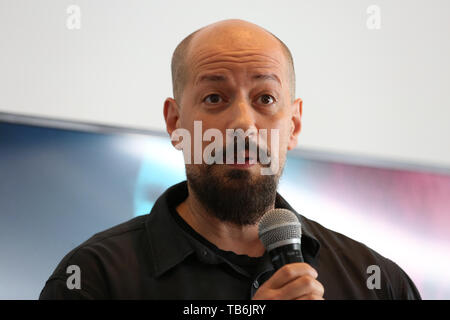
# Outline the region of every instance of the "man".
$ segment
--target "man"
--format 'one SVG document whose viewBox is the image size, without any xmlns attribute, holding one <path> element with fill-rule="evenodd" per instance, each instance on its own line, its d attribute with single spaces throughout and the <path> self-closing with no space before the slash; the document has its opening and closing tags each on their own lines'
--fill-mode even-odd
<svg viewBox="0 0 450 320">
<path fill-rule="evenodd" d="M 170 188 L 158 199 L 149 215 L 141 216 L 95 235 L 68 254 L 60 263 L 41 292 L 40 299 L 66 298 L 108 299 L 112 298 L 159 299 L 169 298 L 188 299 L 421 299 L 411 279 L 395 264 L 362 244 L 330 230 L 296 213 L 302 224 L 302 251 L 305 262 L 288 264 L 275 272 L 267 252 L 258 237 L 258 222 L 264 213 L 273 208 L 285 208 L 295 212 L 276 190 L 288 150 L 295 148 L 301 128 L 302 99 L 295 99 L 295 77 L 292 58 L 288 48 L 275 36 L 258 26 L 242 20 L 224 20 L 202 28 L 184 39 L 175 50 L 172 61 L 173 98 L 167 98 L 164 105 L 164 115 L 168 132 L 173 138 L 178 130 L 185 130 L 192 135 L 199 134 L 194 125 L 201 122 L 201 135 L 209 129 L 215 129 L 224 136 L 228 136 L 227 129 L 253 133 L 267 129 L 266 143 L 254 139 L 255 135 L 246 136 L 245 153 L 236 152 L 232 163 L 198 163 L 198 155 L 204 155 L 208 141 L 202 140 L 200 151 L 190 143 L 184 148 L 187 180 Z M 257 154 L 250 152 L 252 143 L 271 155 L 273 174 L 261 174 L 264 165 Z M 81 270 L 79 284 L 74 286 L 66 269 L 75 266 Z M 379 270 L 379 279 L 372 284 L 367 269 Z M 224 141 L 223 154 L 228 155 L 232 151 Z M 244 163 L 237 163 L 237 155 L 246 158 Z M 174 137 L 172 142 L 176 147 L 180 141 Z M 216 157 L 220 147 L 210 154 Z M 271 138 L 277 133 L 276 144 Z"/>
</svg>

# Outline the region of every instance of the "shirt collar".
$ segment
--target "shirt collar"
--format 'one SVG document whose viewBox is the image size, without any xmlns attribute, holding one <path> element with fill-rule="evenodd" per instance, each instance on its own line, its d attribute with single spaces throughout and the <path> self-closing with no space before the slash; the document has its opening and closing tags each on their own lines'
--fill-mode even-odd
<svg viewBox="0 0 450 320">
<path fill-rule="evenodd" d="M 173 205 L 172 199 L 182 201 L 182 197 L 187 198 L 187 183 L 184 181 L 169 188 L 157 199 L 145 223 L 150 245 L 152 263 L 154 276 L 158 276 L 182 261 L 195 250 L 186 239 L 184 234 L 173 219 L 169 211 L 170 205 Z"/>
<path fill-rule="evenodd" d="M 177 225 L 170 213 L 170 207 L 182 202 L 188 195 L 187 181 L 183 181 L 169 188 L 158 198 L 146 220 L 146 230 L 151 252 L 151 256 L 153 268 L 152 273 L 157 277 L 161 275 L 166 271 L 180 263 L 189 255 L 196 252 L 199 258 L 205 262 L 209 262 L 213 263 L 217 260 L 209 249 L 205 247 L 199 252 L 199 246 L 192 246 L 192 238 L 188 241 L 186 233 Z M 298 217 L 302 226 L 302 245 L 303 253 L 306 262 L 315 258 L 320 248 L 320 243 L 313 235 L 310 230 L 308 220 L 294 210 L 283 197 L 277 193 L 275 207 L 278 208 L 285 208 L 294 212 Z"/>
</svg>

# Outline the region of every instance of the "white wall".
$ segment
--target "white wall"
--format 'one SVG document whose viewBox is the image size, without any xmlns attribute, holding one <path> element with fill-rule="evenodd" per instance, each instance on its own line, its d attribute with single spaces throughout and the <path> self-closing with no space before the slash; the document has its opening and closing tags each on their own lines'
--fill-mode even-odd
<svg viewBox="0 0 450 320">
<path fill-rule="evenodd" d="M 258 24 L 277 35 L 289 46 L 294 56 L 297 75 L 297 95 L 304 100 L 303 128 L 299 148 L 305 148 L 437 166 L 450 167 L 450 4 L 448 0 L 381 1 L 350 0 L 294 1 L 283 0 L 251 1 L 234 0 L 208 1 L 64 0 L 0 0 L 0 111 L 141 128 L 164 129 L 162 109 L 164 99 L 171 94 L 170 59 L 175 46 L 189 33 L 207 24 L 226 18 L 241 18 Z M 66 26 L 67 6 L 77 4 L 81 10 L 81 30 L 69 30 Z M 378 5 L 381 10 L 381 29 L 369 30 L 366 24 L 369 15 L 366 11 L 369 5 Z"/>
</svg>

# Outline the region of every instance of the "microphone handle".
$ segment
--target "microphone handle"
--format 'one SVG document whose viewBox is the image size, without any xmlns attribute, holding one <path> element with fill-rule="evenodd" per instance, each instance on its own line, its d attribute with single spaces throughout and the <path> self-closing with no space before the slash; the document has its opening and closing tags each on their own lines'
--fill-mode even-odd
<svg viewBox="0 0 450 320">
<path fill-rule="evenodd" d="M 298 262 L 304 262 L 301 250 L 301 243 L 293 243 L 291 244 L 285 245 L 272 249 L 269 253 L 273 265 L 276 271 L 286 264 Z"/>
</svg>

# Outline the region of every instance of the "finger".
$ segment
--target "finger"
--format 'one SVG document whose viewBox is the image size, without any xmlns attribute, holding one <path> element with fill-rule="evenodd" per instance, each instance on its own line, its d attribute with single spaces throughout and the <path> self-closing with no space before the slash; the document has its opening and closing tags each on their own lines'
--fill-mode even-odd
<svg viewBox="0 0 450 320">
<path fill-rule="evenodd" d="M 295 300 L 325 300 L 322 296 L 314 295 L 305 295 L 303 296 L 299 297 Z"/>
<path fill-rule="evenodd" d="M 292 263 L 284 266 L 275 272 L 271 278 L 266 281 L 265 285 L 270 288 L 275 289 L 281 288 L 288 283 L 302 276 L 308 275 L 315 279 L 318 275 L 316 270 L 306 263 Z"/>
<path fill-rule="evenodd" d="M 324 292 L 324 287 L 320 282 L 308 275 L 305 275 L 290 282 L 283 287 L 279 289 L 280 291 L 280 295 L 285 299 L 291 300 L 306 295 L 323 296 Z"/>
</svg>

